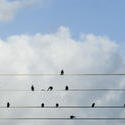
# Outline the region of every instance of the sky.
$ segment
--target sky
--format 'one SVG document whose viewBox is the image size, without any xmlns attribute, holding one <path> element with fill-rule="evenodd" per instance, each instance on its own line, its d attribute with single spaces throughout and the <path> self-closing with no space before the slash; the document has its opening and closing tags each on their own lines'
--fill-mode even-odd
<svg viewBox="0 0 125 125">
<path fill-rule="evenodd" d="M 125 73 L 124 42 L 124 11 L 124 1 L 122 0 L 68 0 L 4 0 L 0 0 L 0 73 L 44 73 L 42 74 L 51 73 L 59 74 L 62 68 L 64 69 L 64 73 Z M 107 106 L 105 105 L 123 106 L 124 102 L 124 92 L 75 92 L 77 93 L 69 92 L 31 92 L 27 93 L 19 92 L 0 92 L 0 106 L 5 106 L 8 101 L 11 106 L 39 106 L 43 103 L 48 106 L 56 105 L 57 101 L 60 105 L 74 105 L 87 106 L 95 102 L 97 106 Z M 71 77 L 58 75 L 60 76 L 36 77 L 0 77 L 0 89 L 15 89 L 24 90 L 22 89 L 30 90 L 31 85 L 34 85 L 35 89 L 43 89 L 47 90 L 48 86 L 52 86 L 56 89 L 63 89 L 67 84 L 70 89 L 101 88 L 125 88 L 125 80 L 124 76 L 98 76 L 100 77 L 93 76 L 83 77 L 77 76 Z M 123 109 L 49 109 L 0 109 L 0 117 L 67 117 L 74 115 L 79 118 L 80 117 L 125 117 L 125 113 Z M 124 125 L 124 121 L 48 121 L 18 121 L 0 120 L 0 124 L 9 125 L 50 125 L 50 123 L 53 125 L 83 125 L 83 123 L 87 125 Z"/>
<path fill-rule="evenodd" d="M 35 1 L 39 1 L 39 5 L 34 3 L 35 4 L 30 7 L 25 7 L 22 9 L 18 9 L 14 11 L 18 10 L 18 14 L 14 14 L 14 18 L 10 21 L 1 21 L 0 26 L 0 31 L 1 37 L 5 38 L 10 35 L 26 33 L 31 34 L 39 32 L 42 33 L 47 33 L 55 31 L 61 25 L 65 26 L 66 27 L 70 27 L 73 38 L 78 39 L 80 33 L 88 34 L 89 33 L 93 33 L 97 35 L 102 35 L 107 36 L 113 40 L 124 43 L 125 39 L 124 37 L 125 27 L 124 28 L 125 16 L 124 12 L 125 10 L 125 5 L 124 7 L 125 1 L 123 0 L 93 0 L 62 0 L 37 0 Z M 30 0 L 28 0 L 29 3 Z"/>
</svg>

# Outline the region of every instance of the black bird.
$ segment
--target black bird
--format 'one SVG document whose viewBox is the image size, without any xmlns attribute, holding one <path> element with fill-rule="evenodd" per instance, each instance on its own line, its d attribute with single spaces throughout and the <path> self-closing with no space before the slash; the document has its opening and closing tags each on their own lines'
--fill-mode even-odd
<svg viewBox="0 0 125 125">
<path fill-rule="evenodd" d="M 7 103 L 7 108 L 11 107 L 10 106 L 10 103 L 8 101 Z"/>
<path fill-rule="evenodd" d="M 44 103 L 43 104 L 42 102 L 41 107 L 44 107 Z"/>
<path fill-rule="evenodd" d="M 95 103 L 93 103 L 92 106 L 93 109 L 95 107 Z"/>
<path fill-rule="evenodd" d="M 64 71 L 62 69 L 60 75 L 64 75 Z"/>
<path fill-rule="evenodd" d="M 32 85 L 31 87 L 31 91 L 34 91 L 34 86 Z"/>
<path fill-rule="evenodd" d="M 48 91 L 52 91 L 53 89 L 53 87 L 51 86 L 46 90 Z"/>
<path fill-rule="evenodd" d="M 69 87 L 67 86 L 66 85 L 65 90 L 69 90 Z"/>
<path fill-rule="evenodd" d="M 56 108 L 60 107 L 59 106 L 58 102 L 57 104 L 56 102 Z"/>
<path fill-rule="evenodd" d="M 71 114 L 70 119 L 74 119 L 76 117 L 72 115 Z"/>
</svg>

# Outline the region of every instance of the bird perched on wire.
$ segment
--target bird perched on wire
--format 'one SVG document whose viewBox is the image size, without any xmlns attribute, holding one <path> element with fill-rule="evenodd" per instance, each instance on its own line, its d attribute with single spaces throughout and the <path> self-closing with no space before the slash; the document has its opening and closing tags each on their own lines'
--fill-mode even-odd
<svg viewBox="0 0 125 125">
<path fill-rule="evenodd" d="M 93 103 L 92 106 L 93 109 L 95 107 L 95 103 Z"/>
<path fill-rule="evenodd" d="M 34 91 L 35 90 L 33 84 L 31 87 L 31 91 Z"/>
<path fill-rule="evenodd" d="M 8 101 L 7 103 L 7 108 L 11 107 L 10 106 L 10 103 Z"/>
<path fill-rule="evenodd" d="M 76 117 L 72 115 L 71 114 L 70 119 L 72 119 L 76 118 Z"/>
<path fill-rule="evenodd" d="M 69 87 L 67 86 L 65 86 L 65 90 L 69 90 Z"/>
<path fill-rule="evenodd" d="M 56 102 L 56 108 L 60 107 L 59 106 L 58 102 L 57 104 Z"/>
<path fill-rule="evenodd" d="M 50 87 L 46 90 L 48 91 L 52 91 L 53 89 L 53 87 L 52 86 L 48 86 Z"/>
<path fill-rule="evenodd" d="M 64 70 L 61 70 L 61 71 L 60 75 L 64 75 Z"/>
<path fill-rule="evenodd" d="M 42 103 L 41 105 L 42 109 L 44 107 L 44 103 Z"/>
</svg>

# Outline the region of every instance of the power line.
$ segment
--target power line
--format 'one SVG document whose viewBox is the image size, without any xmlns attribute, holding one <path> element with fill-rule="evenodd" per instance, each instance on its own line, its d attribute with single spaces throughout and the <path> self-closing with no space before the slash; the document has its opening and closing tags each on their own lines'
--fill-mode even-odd
<svg viewBox="0 0 125 125">
<path fill-rule="evenodd" d="M 9 109 L 31 109 L 36 108 L 42 109 L 46 109 L 49 108 L 47 109 L 51 108 L 49 109 L 55 108 L 53 109 L 58 108 L 56 109 L 60 108 L 64 109 L 73 108 L 80 108 L 78 109 L 85 108 L 92 108 L 92 109 L 97 108 L 103 109 L 104 108 L 115 108 L 113 109 L 121 108 L 125 108 L 125 106 L 96 106 L 93 108 L 91 107 L 93 106 L 58 106 L 60 107 L 52 106 L 43 106 L 45 107 L 37 106 L 10 106 Z M 1 106 L 0 109 L 6 109 L 7 108 L 8 109 L 6 106 Z"/>
<path fill-rule="evenodd" d="M 35 74 L 26 74 L 22 73 L 24 74 L 0 74 L 0 76 L 125 76 L 125 73 L 101 73 L 103 74 L 99 73 L 101 74 L 97 73 L 89 73 L 91 74 L 87 73 L 81 73 L 67 74 L 62 75 L 58 74 L 40 74 L 42 73 L 38 74 L 34 73 Z"/>
<path fill-rule="evenodd" d="M 64 117 L 58 118 L 47 118 L 49 117 L 43 118 L 19 118 L 15 117 L 13 118 L 7 117 L 3 117 L 5 118 L 0 118 L 0 120 L 82 120 L 85 121 L 83 120 L 88 121 L 92 120 L 90 121 L 97 120 L 99 121 L 100 119 L 101 121 L 106 120 L 119 120 L 117 121 L 121 120 L 125 120 L 125 118 L 96 118 L 98 117 L 94 118 L 96 117 L 92 118 L 73 118 L 75 119 L 67 118 L 62 118 Z"/>
<path fill-rule="evenodd" d="M 88 91 L 93 92 L 96 91 L 94 92 L 99 91 L 121 91 L 125 92 L 125 89 L 71 89 L 67 90 L 63 89 L 54 89 L 50 91 L 43 89 L 39 90 L 41 89 L 36 89 L 33 91 L 24 89 L 20 90 L 22 89 L 0 89 L 0 92 L 54 92 L 58 91 L 56 92 L 63 91 L 67 92 L 70 91 L 68 92 L 72 91 L 70 92 L 75 91 L 81 91 L 85 92 Z"/>
</svg>

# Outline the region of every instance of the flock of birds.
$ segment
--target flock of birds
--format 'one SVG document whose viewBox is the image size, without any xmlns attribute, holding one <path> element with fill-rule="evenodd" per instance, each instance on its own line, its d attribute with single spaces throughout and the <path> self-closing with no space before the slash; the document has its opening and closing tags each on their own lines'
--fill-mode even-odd
<svg viewBox="0 0 125 125">
<path fill-rule="evenodd" d="M 48 91 L 52 91 L 53 90 L 53 86 L 49 86 L 47 90 Z M 35 91 L 35 88 L 33 84 L 31 87 L 31 91 Z M 71 114 L 70 119 L 73 119 L 77 117 L 73 115 L 72 115 Z M 5 107 L 10 108 L 10 102 L 7 102 L 7 106 Z M 65 86 L 65 90 L 68 91 L 69 90 L 69 86 Z M 45 106 L 45 104 L 43 102 L 41 105 L 41 108 L 44 108 Z M 64 70 L 61 70 L 60 75 L 64 75 Z M 58 108 L 59 108 L 59 103 L 56 103 L 55 107 Z M 91 107 L 94 108 L 95 107 L 95 103 L 92 103 Z"/>
<path fill-rule="evenodd" d="M 53 86 L 49 86 L 47 90 L 48 91 L 53 91 Z M 7 102 L 6 108 L 11 108 L 11 106 L 10 102 Z M 73 119 L 77 119 L 77 117 L 73 115 L 69 115 L 71 116 L 68 118 Z M 96 108 L 96 104 L 94 103 L 92 103 L 90 107 L 92 108 Z M 57 104 L 56 102 L 55 107 L 56 108 L 60 108 L 61 107 L 58 102 Z M 66 85 L 64 90 L 67 91 L 69 90 L 69 86 L 67 85 Z M 31 87 L 31 91 L 35 91 L 35 88 L 33 84 Z M 46 107 L 44 103 L 41 103 L 41 106 L 39 107 L 44 108 Z M 60 75 L 64 75 L 64 70 L 61 70 L 60 73 Z M 125 109 L 125 105 L 124 103 L 124 107 Z"/>
</svg>

